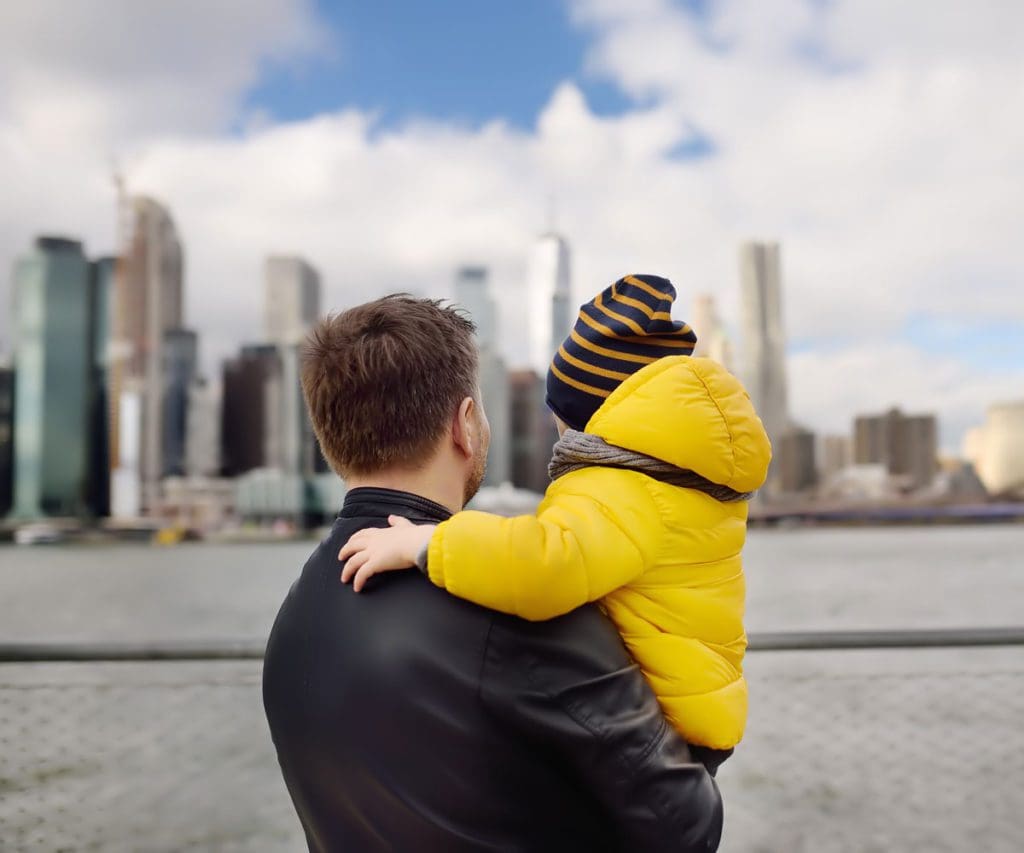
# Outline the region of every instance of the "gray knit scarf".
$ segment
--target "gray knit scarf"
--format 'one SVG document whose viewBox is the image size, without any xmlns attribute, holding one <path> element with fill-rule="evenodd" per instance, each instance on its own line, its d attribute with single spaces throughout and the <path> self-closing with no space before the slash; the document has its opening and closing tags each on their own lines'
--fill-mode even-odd
<svg viewBox="0 0 1024 853">
<path fill-rule="evenodd" d="M 547 471 L 552 481 L 581 468 L 596 466 L 618 468 L 637 471 L 660 481 L 674 486 L 697 490 L 721 502 L 732 502 L 748 500 L 753 493 L 740 493 L 726 486 L 714 483 L 693 471 L 680 468 L 658 459 L 610 444 L 595 435 L 567 429 L 553 448 L 553 456 Z"/>
</svg>

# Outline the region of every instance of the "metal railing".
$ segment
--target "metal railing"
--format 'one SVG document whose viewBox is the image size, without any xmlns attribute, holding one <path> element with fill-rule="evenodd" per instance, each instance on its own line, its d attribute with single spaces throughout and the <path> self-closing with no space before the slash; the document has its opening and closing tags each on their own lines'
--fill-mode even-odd
<svg viewBox="0 0 1024 853">
<path fill-rule="evenodd" d="M 1024 833 L 1024 627 L 935 631 L 806 632 L 751 635 L 747 672 L 752 689 L 748 736 L 718 774 L 726 805 L 725 853 L 864 851 L 1017 851 Z M 301 832 L 278 771 L 259 699 L 262 640 L 226 642 L 155 644 L 0 644 L 0 850 L 303 850 Z"/>
<path fill-rule="evenodd" d="M 764 632 L 749 635 L 748 651 L 828 651 L 851 650 L 1012 646 L 1024 646 L 1024 626 L 982 628 L 842 631 Z M 197 642 L 149 643 L 62 643 L 0 642 L 0 663 L 110 662 L 249 660 L 262 659 L 266 645 L 261 640 L 220 640 Z"/>
</svg>

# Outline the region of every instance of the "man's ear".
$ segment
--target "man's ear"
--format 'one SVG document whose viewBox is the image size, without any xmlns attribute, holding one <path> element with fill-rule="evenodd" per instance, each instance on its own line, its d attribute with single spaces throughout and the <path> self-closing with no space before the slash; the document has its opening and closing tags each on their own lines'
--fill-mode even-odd
<svg viewBox="0 0 1024 853">
<path fill-rule="evenodd" d="M 476 432 L 476 403 L 472 397 L 465 397 L 461 402 L 454 418 L 452 434 L 453 442 L 460 452 L 468 459 L 473 458 L 476 443 L 480 439 Z"/>
</svg>

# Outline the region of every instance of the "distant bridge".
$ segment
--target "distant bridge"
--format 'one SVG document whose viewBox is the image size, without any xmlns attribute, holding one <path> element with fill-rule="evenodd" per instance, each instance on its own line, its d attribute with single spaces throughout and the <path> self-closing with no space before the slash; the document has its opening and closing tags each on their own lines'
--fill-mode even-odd
<svg viewBox="0 0 1024 853">
<path fill-rule="evenodd" d="M 778 506 L 755 506 L 751 508 L 750 521 L 753 525 L 767 526 L 790 523 L 855 525 L 864 524 L 935 524 L 1024 522 L 1024 502 L 962 505 L 932 505 L 844 506 L 815 505 L 810 503 Z"/>
</svg>

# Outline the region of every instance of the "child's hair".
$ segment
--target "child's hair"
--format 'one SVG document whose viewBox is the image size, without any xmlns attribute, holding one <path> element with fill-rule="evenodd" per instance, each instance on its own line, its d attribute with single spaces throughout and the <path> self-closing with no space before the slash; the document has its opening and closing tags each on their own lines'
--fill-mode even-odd
<svg viewBox="0 0 1024 853">
<path fill-rule="evenodd" d="M 677 295 L 669 279 L 651 275 L 627 275 L 583 305 L 573 329 L 555 355 L 547 375 L 547 404 L 553 413 L 573 430 L 584 431 L 587 423 L 603 402 L 620 383 L 638 370 L 664 356 L 691 354 L 697 341 L 696 335 L 688 324 L 671 320 L 671 306 Z"/>
</svg>

